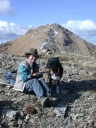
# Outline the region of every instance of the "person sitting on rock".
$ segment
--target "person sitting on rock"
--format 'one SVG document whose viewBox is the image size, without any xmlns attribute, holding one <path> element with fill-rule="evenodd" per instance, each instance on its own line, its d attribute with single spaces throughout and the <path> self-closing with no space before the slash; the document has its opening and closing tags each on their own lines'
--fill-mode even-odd
<svg viewBox="0 0 96 128">
<path fill-rule="evenodd" d="M 25 61 L 21 62 L 18 68 L 17 72 L 16 81 L 13 89 L 16 90 L 22 91 L 23 92 L 28 93 L 33 91 L 36 95 L 39 100 L 40 100 L 43 107 L 45 107 L 50 101 L 48 96 L 49 92 L 49 88 L 45 82 L 45 81 L 39 72 L 39 67 L 37 63 L 36 62 L 36 61 L 39 57 L 37 50 L 38 49 L 31 48 L 28 53 L 27 51 L 25 54 L 26 58 Z"/>
</svg>

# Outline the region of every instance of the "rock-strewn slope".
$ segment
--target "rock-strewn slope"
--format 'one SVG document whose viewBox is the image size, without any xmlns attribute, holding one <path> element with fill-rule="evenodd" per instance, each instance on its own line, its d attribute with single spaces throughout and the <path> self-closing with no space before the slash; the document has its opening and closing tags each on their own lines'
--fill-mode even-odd
<svg viewBox="0 0 96 128">
<path fill-rule="evenodd" d="M 17 55 L 23 54 L 24 52 L 29 51 L 30 47 L 37 48 L 37 49 L 42 51 L 44 49 L 48 50 L 49 49 L 55 51 L 61 52 L 62 50 L 63 52 L 65 51 L 69 53 L 73 53 L 82 55 L 95 56 L 96 56 L 96 45 L 91 44 L 90 42 L 86 41 L 73 33 L 67 29 L 57 24 L 50 24 L 52 25 L 41 26 L 37 28 L 30 30 L 24 35 L 15 40 L 12 41 L 8 43 L 3 44 L 0 46 L 0 50 L 1 52 L 5 52 Z"/>
<path fill-rule="evenodd" d="M 38 102 L 36 96 L 31 94 L 26 94 L 16 91 L 15 91 L 9 86 L 5 86 L 2 84 L 4 79 L 4 77 L 7 72 L 17 68 L 18 63 L 24 59 L 24 57 L 19 57 L 7 55 L 4 54 L 0 55 L 0 62 L 2 62 L 0 66 L 0 127 L 9 128 L 16 128 L 14 127 L 23 128 L 95 128 L 96 126 L 96 58 L 92 57 L 83 57 L 79 55 L 76 55 L 72 54 L 69 56 L 68 54 L 64 54 L 60 55 L 55 53 L 53 53 L 49 56 L 59 56 L 62 63 L 64 69 L 63 76 L 60 83 L 61 95 L 57 95 L 55 92 L 55 85 L 53 85 L 52 92 L 53 96 L 58 98 L 58 106 L 67 106 L 64 116 L 58 116 L 58 114 L 53 110 L 57 109 L 53 107 L 42 108 L 40 102 Z M 39 59 L 38 58 L 38 62 L 41 66 L 40 70 L 43 70 L 47 59 L 49 55 L 45 55 L 41 55 Z"/>
</svg>

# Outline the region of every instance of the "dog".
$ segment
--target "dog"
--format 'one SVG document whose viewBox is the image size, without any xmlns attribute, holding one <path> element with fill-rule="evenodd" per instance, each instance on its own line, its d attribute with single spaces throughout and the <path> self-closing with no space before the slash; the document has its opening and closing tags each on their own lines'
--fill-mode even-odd
<svg viewBox="0 0 96 128">
<path fill-rule="evenodd" d="M 50 93 L 51 93 L 52 86 L 52 82 L 55 81 L 56 83 L 56 93 L 59 94 L 60 94 L 60 87 L 59 89 L 60 83 L 60 75 L 53 73 L 52 69 L 48 68 L 45 68 L 44 73 L 45 71 L 45 79 L 46 83 L 50 84 L 49 85 Z"/>
<path fill-rule="evenodd" d="M 51 57 L 50 59 L 49 57 L 45 67 L 45 80 L 48 84 L 49 82 L 50 93 L 51 91 L 52 83 L 53 79 L 56 83 L 56 91 L 59 95 L 60 91 L 60 87 L 59 89 L 60 85 L 60 80 L 62 76 L 63 72 L 63 68 L 61 63 L 60 62 L 59 58 L 57 57 Z"/>
</svg>

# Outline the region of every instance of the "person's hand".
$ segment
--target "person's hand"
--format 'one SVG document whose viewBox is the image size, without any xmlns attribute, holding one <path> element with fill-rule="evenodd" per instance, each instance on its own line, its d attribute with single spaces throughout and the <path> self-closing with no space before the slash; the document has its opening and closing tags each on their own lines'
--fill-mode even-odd
<svg viewBox="0 0 96 128">
<path fill-rule="evenodd" d="M 36 78 L 40 77 L 41 73 L 37 72 L 38 73 L 33 73 L 32 76 L 34 77 L 38 77 Z"/>
</svg>

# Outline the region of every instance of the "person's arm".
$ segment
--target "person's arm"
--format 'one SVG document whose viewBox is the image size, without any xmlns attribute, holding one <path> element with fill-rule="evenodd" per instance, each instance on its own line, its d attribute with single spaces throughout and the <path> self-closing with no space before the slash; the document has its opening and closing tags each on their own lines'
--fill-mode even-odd
<svg viewBox="0 0 96 128">
<path fill-rule="evenodd" d="M 23 82 L 25 82 L 32 78 L 32 76 L 33 75 L 29 74 L 27 67 L 23 65 L 20 65 L 19 69 L 20 75 L 21 77 Z"/>
<path fill-rule="evenodd" d="M 37 78 L 42 77 L 42 73 L 39 72 L 39 67 L 37 63 L 35 63 L 34 67 L 35 69 L 33 73 L 32 72 L 32 76 Z"/>
</svg>

